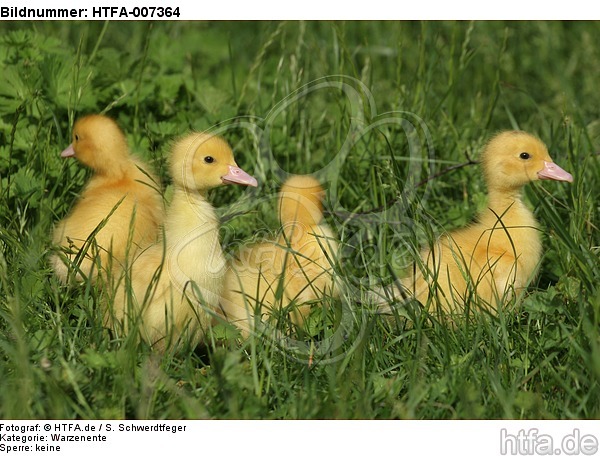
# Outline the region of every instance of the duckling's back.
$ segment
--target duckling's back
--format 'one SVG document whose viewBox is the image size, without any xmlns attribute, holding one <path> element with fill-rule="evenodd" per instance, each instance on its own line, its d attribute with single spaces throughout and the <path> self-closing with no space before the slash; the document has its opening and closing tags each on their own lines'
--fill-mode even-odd
<svg viewBox="0 0 600 456">
<path fill-rule="evenodd" d="M 66 261 L 55 254 L 51 259 L 52 266 L 61 281 L 67 282 L 70 269 L 80 268 L 84 275 L 96 280 L 99 268 L 111 268 L 113 262 L 124 262 L 126 258 L 156 240 L 164 215 L 164 211 L 159 181 L 149 167 L 136 157 L 129 156 L 118 163 L 118 171 L 113 174 L 93 174 L 69 215 L 56 225 L 53 235 L 53 242 L 71 252 L 66 252 Z M 88 249 L 80 264 L 72 267 L 67 266 L 76 260 L 78 251 Z M 81 275 L 76 273 L 75 278 L 81 280 Z"/>
<path fill-rule="evenodd" d="M 282 187 L 278 201 L 279 214 L 282 225 L 281 233 L 278 238 L 242 248 L 228 269 L 221 305 L 224 315 L 246 333 L 253 328 L 254 313 L 258 311 L 266 318 L 270 312 L 280 309 L 290 312 L 293 322 L 300 325 L 310 310 L 309 301 L 322 299 L 327 295 L 335 297 L 339 293 L 335 283 L 333 265 L 337 256 L 338 244 L 331 229 L 322 221 L 323 217 L 321 198 L 323 190 L 318 181 L 308 176 L 296 176 L 286 181 Z"/>
</svg>

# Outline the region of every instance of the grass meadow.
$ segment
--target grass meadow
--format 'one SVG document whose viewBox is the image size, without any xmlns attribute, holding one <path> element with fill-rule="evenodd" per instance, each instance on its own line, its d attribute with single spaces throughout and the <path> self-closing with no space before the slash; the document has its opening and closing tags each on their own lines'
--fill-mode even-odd
<svg viewBox="0 0 600 456">
<path fill-rule="evenodd" d="M 600 24 L 588 22 L 3 22 L 0 26 L 0 417 L 4 419 L 160 419 L 201 418 L 250 419 L 543 419 L 600 418 L 600 155 Z M 188 131 L 219 127 L 234 149 L 238 164 L 259 179 L 259 189 L 221 188 L 210 195 L 223 220 L 221 239 L 226 253 L 278 229 L 274 196 L 288 173 L 313 173 L 327 187 L 326 217 L 342 243 L 338 272 L 346 285 L 343 300 L 315 304 L 305 330 L 291 333 L 286 343 L 264 336 L 241 340 L 231 328 L 218 324 L 208 334 L 205 348 L 157 354 L 150 347 L 112 338 L 102 326 L 98 310 L 100 292 L 88 284 L 66 287 L 54 278 L 48 264 L 52 225 L 67 214 L 90 173 L 73 161 L 62 160 L 58 155 L 70 142 L 70 130 L 76 117 L 101 111 L 116 119 L 126 132 L 132 149 L 154 165 L 170 195 L 166 159 L 172 139 Z M 413 261 L 417 249 L 442 230 L 465 225 L 485 204 L 486 190 L 476 160 L 487 137 L 499 130 L 516 128 L 535 133 L 546 143 L 555 162 L 574 175 L 575 183 L 537 182 L 524 191 L 543 231 L 544 253 L 539 272 L 524 298 L 499 315 L 472 315 L 454 328 L 430 313 L 407 306 L 387 319 L 376 314 L 368 297 L 371 287 L 390 283 Z"/>
</svg>

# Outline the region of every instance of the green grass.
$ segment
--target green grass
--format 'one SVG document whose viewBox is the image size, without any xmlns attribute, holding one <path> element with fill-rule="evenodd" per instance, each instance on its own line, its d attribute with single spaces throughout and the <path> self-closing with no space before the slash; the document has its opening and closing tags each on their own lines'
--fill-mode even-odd
<svg viewBox="0 0 600 456">
<path fill-rule="evenodd" d="M 385 22 L 49 23 L 0 23 L 0 379 L 0 418 L 421 418 L 600 418 L 600 266 L 599 262 L 600 98 L 596 76 L 600 73 L 600 33 L 596 23 L 562 22 Z M 209 334 L 206 349 L 157 355 L 149 348 L 111 339 L 98 317 L 99 292 L 87 283 L 70 289 L 59 284 L 48 266 L 51 226 L 67 213 L 88 175 L 76 163 L 59 159 L 59 152 L 68 145 L 73 119 L 91 112 L 108 112 L 126 131 L 132 148 L 153 164 L 167 185 L 165 160 L 171 139 L 191 129 L 222 126 L 240 165 L 254 174 L 262 185 L 255 192 L 223 187 L 211 196 L 221 215 L 228 217 L 221 234 L 226 252 L 277 227 L 273 197 L 286 173 L 315 173 L 327 186 L 328 221 L 339 235 L 343 246 L 340 270 L 353 298 L 312 312 L 308 334 L 297 334 L 286 348 L 266 336 L 239 342 L 219 326 Z M 453 328 L 431 315 L 406 310 L 413 323 L 399 316 L 390 322 L 374 314 L 366 298 L 370 286 L 387 282 L 411 262 L 416 248 L 441 229 L 465 225 L 485 202 L 485 189 L 477 166 L 467 166 L 422 183 L 427 177 L 476 156 L 487 137 L 498 129 L 519 128 L 538 134 L 549 146 L 554 160 L 576 177 L 573 185 L 545 181 L 528 187 L 526 194 L 544 231 L 544 255 L 539 274 L 518 310 L 495 317 L 480 315 Z"/>
</svg>

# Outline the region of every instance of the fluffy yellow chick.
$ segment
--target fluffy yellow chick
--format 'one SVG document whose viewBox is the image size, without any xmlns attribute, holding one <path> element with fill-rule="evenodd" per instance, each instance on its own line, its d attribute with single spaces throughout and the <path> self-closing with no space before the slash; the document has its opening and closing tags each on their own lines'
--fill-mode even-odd
<svg viewBox="0 0 600 456">
<path fill-rule="evenodd" d="M 133 254 L 140 247 L 155 242 L 164 212 L 158 181 L 149 167 L 138 158 L 130 155 L 126 139 L 121 129 L 112 119 L 101 115 L 89 115 L 78 120 L 74 125 L 71 145 L 61 153 L 61 157 L 73 157 L 92 170 L 93 174 L 69 215 L 54 227 L 53 243 L 62 247 L 64 255 L 56 254 L 51 257 L 50 262 L 58 278 L 66 284 L 71 271 L 75 271 L 77 280 L 87 277 L 95 279 L 98 273 L 98 266 L 105 269 L 112 258 L 118 262 L 123 261 L 127 254 Z"/>
<path fill-rule="evenodd" d="M 322 201 L 323 189 L 317 180 L 308 176 L 294 176 L 286 181 L 281 189 L 278 200 L 279 216 L 282 228 L 278 238 L 242 248 L 227 270 L 223 294 L 220 304 L 223 316 L 242 330 L 244 336 L 254 329 L 255 312 L 260 312 L 262 319 L 266 319 L 275 308 L 289 310 L 294 324 L 301 324 L 310 309 L 307 303 L 328 296 L 336 297 L 340 293 L 334 277 L 333 265 L 338 251 L 338 244 L 331 229 L 324 223 Z"/>
<path fill-rule="evenodd" d="M 171 151 L 170 167 L 174 189 L 172 201 L 167 210 L 164 228 L 164 241 L 150 247 L 138 256 L 123 276 L 116 278 L 113 295 L 108 297 L 105 323 L 123 334 L 138 328 L 143 339 L 161 349 L 184 337 L 192 343 L 199 342 L 210 322 L 219 300 L 225 274 L 225 262 L 219 239 L 219 220 L 212 205 L 207 199 L 207 191 L 225 184 L 233 184 L 257 186 L 256 180 L 237 166 L 232 151 L 227 143 L 219 137 L 204 133 L 193 133 L 175 143 Z"/>
<path fill-rule="evenodd" d="M 488 207 L 479 216 L 477 221 L 464 228 L 442 235 L 432 250 L 426 248 L 421 255 L 421 264 L 414 267 L 414 274 L 401 281 L 404 288 L 424 305 L 433 296 L 432 307 L 438 304 L 446 312 L 458 312 L 476 295 L 488 310 L 494 312 L 506 301 L 521 294 L 535 276 L 542 254 L 542 247 L 538 225 L 532 212 L 522 201 L 522 189 L 528 182 L 544 179 L 572 182 L 574 177 L 553 162 L 545 145 L 535 137 L 522 131 L 505 131 L 493 137 L 483 151 L 481 162 L 488 189 Z"/>
</svg>

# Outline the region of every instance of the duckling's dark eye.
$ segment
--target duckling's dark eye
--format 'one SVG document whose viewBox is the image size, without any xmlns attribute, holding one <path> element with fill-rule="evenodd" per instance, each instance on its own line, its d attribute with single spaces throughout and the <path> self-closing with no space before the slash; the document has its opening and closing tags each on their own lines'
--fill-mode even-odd
<svg viewBox="0 0 600 456">
<path fill-rule="evenodd" d="M 524 160 L 528 160 L 530 158 L 530 154 L 526 152 L 521 152 L 520 154 L 520 158 Z"/>
<path fill-rule="evenodd" d="M 77 135 L 75 135 L 75 141 L 79 141 L 79 136 Z"/>
<path fill-rule="evenodd" d="M 211 156 L 207 156 L 205 157 L 204 158 L 204 162 L 208 164 L 212 163 L 216 160 Z"/>
</svg>

